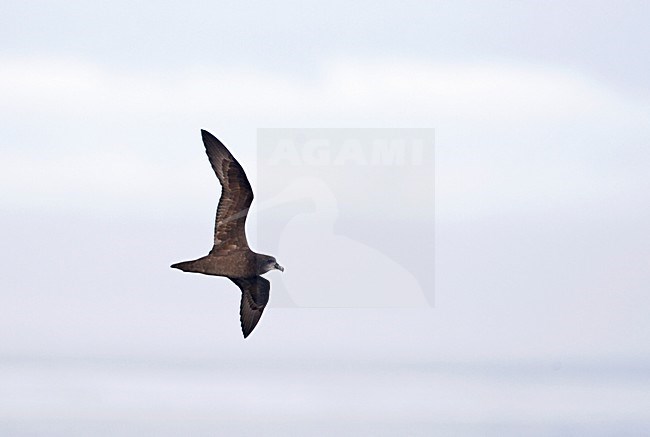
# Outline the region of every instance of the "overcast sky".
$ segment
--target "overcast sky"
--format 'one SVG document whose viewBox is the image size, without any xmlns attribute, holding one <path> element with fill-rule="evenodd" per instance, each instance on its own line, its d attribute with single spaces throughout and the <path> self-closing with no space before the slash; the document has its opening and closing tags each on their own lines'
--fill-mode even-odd
<svg viewBox="0 0 650 437">
<path fill-rule="evenodd" d="M 650 172 L 649 4 L 645 2 L 330 2 L 314 3 L 3 1 L 0 5 L 0 321 L 0 392 L 22 401 L 0 403 L 0 422 L 17 435 L 49 426 L 61 407 L 78 411 L 57 424 L 60 434 L 94 431 L 93 424 L 132 420 L 134 425 L 123 433 L 136 435 L 143 415 L 130 417 L 128 405 L 153 416 L 171 413 L 169 421 L 183 431 L 183 410 L 200 416 L 193 434 L 219 429 L 211 412 L 231 398 L 200 392 L 200 384 L 234 393 L 251 383 L 247 373 L 233 368 L 244 363 L 260 393 L 239 400 L 269 410 L 269 420 L 288 417 L 279 405 L 292 405 L 302 412 L 304 431 L 315 420 L 333 433 L 354 432 L 354 417 L 364 417 L 403 435 L 403 423 L 415 423 L 413 432 L 519 434 L 593 425 L 593 417 L 603 417 L 600 432 L 645 429 L 649 426 L 650 300 Z M 265 174 L 259 166 L 257 128 L 435 128 L 435 257 L 430 264 L 435 283 L 435 305 L 408 309 L 298 309 L 275 297 L 252 336 L 244 342 L 239 331 L 237 290 L 224 279 L 182 274 L 167 267 L 174 262 L 201 256 L 209 250 L 218 190 L 201 145 L 199 129 L 206 128 L 227 144 L 245 168 L 255 190 Z M 366 263 L 392 262 L 391 248 L 416 247 L 433 220 L 413 206 L 399 228 L 380 241 L 369 229 L 389 229 L 393 222 L 339 196 L 337 205 L 355 213 L 358 222 L 332 223 L 327 207 L 309 226 L 333 223 L 334 241 L 311 276 L 300 276 L 325 285 L 353 272 L 350 252 Z M 297 234 L 306 209 L 261 208 L 257 197 L 249 226 L 255 250 L 269 252 L 259 232 L 293 212 L 298 218 L 283 229 L 282 246 L 289 259 L 308 234 Z M 389 292 L 408 265 L 375 269 Z M 367 279 L 358 277 L 335 291 L 366 289 Z M 373 388 L 401 392 L 399 406 Z M 143 378 L 139 369 L 154 366 L 162 376 Z M 150 405 L 162 393 L 176 402 Z M 65 367 L 81 381 L 60 379 Z M 245 409 L 233 407 L 232 414 L 245 422 Z M 525 408 L 510 400 L 512 396 L 531 400 Z M 299 277 L 288 264 L 284 280 Z M 93 400 L 87 410 L 76 410 L 89 397 Z M 33 385 L 35 375 L 44 375 L 42 385 Z M 168 376 L 177 382 L 171 387 L 161 383 Z M 337 253 L 350 255 L 336 266 Z M 269 431 L 282 433 L 279 421 Z M 279 284 L 279 271 L 268 277 Z"/>
</svg>

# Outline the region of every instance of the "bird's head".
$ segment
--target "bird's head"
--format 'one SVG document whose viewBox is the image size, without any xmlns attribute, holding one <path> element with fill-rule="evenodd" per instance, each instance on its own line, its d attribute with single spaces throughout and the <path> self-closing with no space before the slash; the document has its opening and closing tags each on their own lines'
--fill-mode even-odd
<svg viewBox="0 0 650 437">
<path fill-rule="evenodd" d="M 281 266 L 273 256 L 262 255 L 258 261 L 259 268 L 262 274 L 275 269 L 279 270 L 283 272 L 285 268 Z"/>
</svg>

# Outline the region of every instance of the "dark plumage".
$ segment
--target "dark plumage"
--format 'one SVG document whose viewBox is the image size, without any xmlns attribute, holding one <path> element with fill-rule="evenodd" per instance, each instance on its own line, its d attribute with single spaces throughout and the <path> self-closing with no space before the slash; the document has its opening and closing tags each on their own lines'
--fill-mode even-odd
<svg viewBox="0 0 650 437">
<path fill-rule="evenodd" d="M 253 191 L 242 167 L 223 144 L 209 132 L 202 130 L 202 137 L 210 163 L 218 178 L 222 187 L 222 193 L 218 204 L 214 235 L 214 244 L 209 254 L 196 260 L 177 263 L 170 266 L 186 272 L 228 277 L 239 287 L 242 293 L 240 309 L 240 320 L 243 334 L 245 339 L 256 326 L 269 299 L 270 282 L 259 276 L 273 269 L 284 270 L 272 256 L 255 253 L 249 248 L 245 232 L 245 224 L 249 208 L 253 199 Z"/>
</svg>

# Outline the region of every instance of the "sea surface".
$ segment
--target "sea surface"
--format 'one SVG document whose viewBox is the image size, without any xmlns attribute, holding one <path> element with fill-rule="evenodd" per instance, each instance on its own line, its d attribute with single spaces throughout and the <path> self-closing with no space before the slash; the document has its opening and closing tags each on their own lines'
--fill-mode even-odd
<svg viewBox="0 0 650 437">
<path fill-rule="evenodd" d="M 483 362 L 384 361 L 302 360 L 238 363 L 222 357 L 183 359 L 160 356 L 50 356 L 0 355 L 0 436 L 35 436 L 262 435 L 539 436 L 614 436 L 650 434 L 650 371 L 648 366 L 627 363 Z"/>
</svg>

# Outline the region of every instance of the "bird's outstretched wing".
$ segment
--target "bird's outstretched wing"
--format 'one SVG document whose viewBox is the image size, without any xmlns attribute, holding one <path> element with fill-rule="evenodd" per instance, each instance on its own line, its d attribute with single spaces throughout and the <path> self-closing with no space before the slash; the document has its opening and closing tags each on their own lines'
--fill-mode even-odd
<svg viewBox="0 0 650 437">
<path fill-rule="evenodd" d="M 201 130 L 203 140 L 210 163 L 218 178 L 222 187 L 222 191 L 217 210 L 214 237 L 214 250 L 218 246 L 221 251 L 235 250 L 248 247 L 245 231 L 245 223 L 250 205 L 254 197 L 251 186 L 242 167 L 224 145 L 215 137 L 205 130 Z"/>
<path fill-rule="evenodd" d="M 248 337 L 259 321 L 263 311 L 269 300 L 270 282 L 260 276 L 248 278 L 229 278 L 242 290 L 242 295 L 240 307 L 240 318 L 241 326 L 244 338 Z"/>
</svg>

